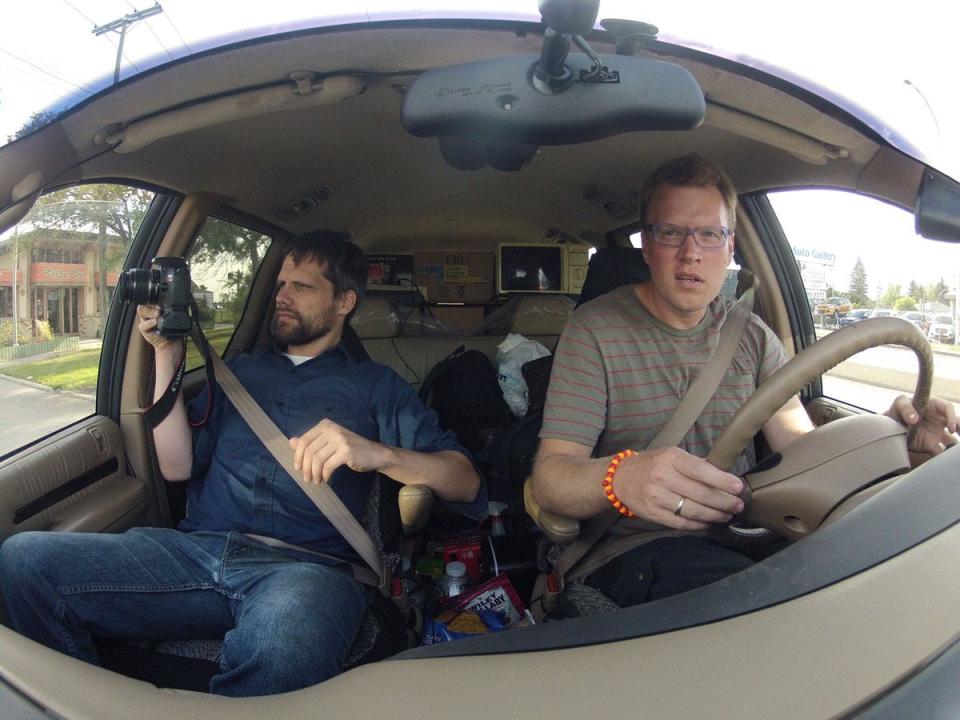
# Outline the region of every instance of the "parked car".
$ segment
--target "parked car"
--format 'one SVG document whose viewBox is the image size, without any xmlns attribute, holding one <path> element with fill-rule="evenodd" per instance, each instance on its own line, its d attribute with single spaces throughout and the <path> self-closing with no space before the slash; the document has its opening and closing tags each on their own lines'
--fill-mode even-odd
<svg viewBox="0 0 960 720">
<path fill-rule="evenodd" d="M 817 305 L 816 310 L 817 314 L 821 316 L 823 322 L 838 325 L 841 319 L 851 311 L 852 306 L 849 298 L 841 297 L 831 297 L 822 302 Z"/>
<path fill-rule="evenodd" d="M 928 339 L 933 342 L 952 344 L 956 343 L 956 326 L 952 317 L 948 315 L 937 315 L 933 317 L 928 330 Z"/>
<path fill-rule="evenodd" d="M 878 308 L 873 311 L 870 315 L 870 317 L 895 317 L 896 313 L 894 310 L 882 308 Z"/>
<path fill-rule="evenodd" d="M 852 325 L 861 320 L 867 319 L 873 315 L 873 311 L 861 308 L 852 310 L 839 320 L 840 327 L 844 327 Z"/>
<path fill-rule="evenodd" d="M 660 161 L 691 151 L 725 165 L 740 193 L 736 259 L 759 279 L 758 310 L 791 353 L 820 352 L 801 276 L 770 198 L 787 187 L 829 187 L 897 208 L 924 235 L 899 239 L 903 251 L 928 239 L 960 241 L 960 185 L 899 130 L 842 93 L 731 48 L 726 52 L 629 22 L 606 21 L 547 33 L 539 15 L 516 15 L 479 7 L 467 13 L 322 18 L 279 31 L 276 25 L 193 46 L 189 56 L 145 62 L 121 83 L 92 82 L 47 124 L 0 148 L 0 228 L 6 281 L 33 282 L 17 308 L 23 334 L 45 322 L 103 339 L 93 386 L 84 394 L 40 391 L 35 379 L 4 396 L 5 417 L 22 435 L 0 458 L 0 539 L 28 530 L 116 532 L 138 525 L 170 525 L 178 511 L 176 488 L 159 475 L 144 411 L 153 396 L 150 353 L 135 329 L 135 309 L 113 292 L 118 273 L 149 267 L 154 256 L 186 256 L 196 286 L 212 292 L 217 351 L 227 357 L 267 344 L 275 276 L 284 247 L 298 234 L 321 227 L 348 232 L 368 255 L 373 291 L 353 323 L 364 350 L 418 386 L 434 363 L 461 344 L 493 356 L 510 330 L 553 346 L 581 289 L 591 248 L 629 249 L 639 230 L 638 184 Z M 0 626 L 0 716 L 29 720 L 139 717 L 268 718 L 581 717 L 944 717 L 960 706 L 960 572 L 960 450 L 951 449 L 913 470 L 881 464 L 871 477 L 892 476 L 850 497 L 823 528 L 804 528 L 797 499 L 781 516 L 797 533 L 758 553 L 756 565 L 721 582 L 646 605 L 410 649 L 304 690 L 273 697 L 225 698 L 139 680 L 137 663 L 115 663 L 112 671 L 73 660 Z M 820 473 L 824 488 L 877 461 L 843 423 L 875 417 L 823 392 L 821 363 L 792 387 L 767 386 L 800 397 L 843 467 Z M 543 566 L 544 536 L 517 502 L 503 512 L 506 534 L 490 539 L 488 525 L 474 527 L 488 566 L 508 573 L 529 600 L 529 581 Z M 498 281 L 511 245 L 533 244 L 560 274 L 536 273 L 536 289 Z M 35 391 L 54 415 L 47 425 L 12 406 L 27 389 Z M 191 353 L 183 391 L 192 397 L 204 388 L 203 359 Z M 533 84 L 543 61 L 570 85 Z M 835 233 L 822 242 L 837 251 L 859 233 Z M 837 320 L 850 310 L 848 298 L 831 298 L 830 311 Z M 810 39 L 818 52 L 828 53 L 834 33 Z M 82 221 L 73 213 L 87 201 L 100 212 Z"/>
<path fill-rule="evenodd" d="M 916 311 L 906 311 L 901 314 L 900 317 L 914 324 L 926 334 L 928 326 L 928 321 L 924 313 Z"/>
</svg>

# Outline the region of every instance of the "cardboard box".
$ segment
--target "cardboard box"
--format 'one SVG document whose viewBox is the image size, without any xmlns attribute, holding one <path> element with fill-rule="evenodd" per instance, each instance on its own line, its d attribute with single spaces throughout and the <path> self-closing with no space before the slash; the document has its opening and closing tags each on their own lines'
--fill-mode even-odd
<svg viewBox="0 0 960 720">
<path fill-rule="evenodd" d="M 414 270 L 416 282 L 429 302 L 457 302 L 483 304 L 493 297 L 495 258 L 494 253 L 428 251 L 415 253 Z"/>
<path fill-rule="evenodd" d="M 367 287 L 371 290 L 411 290 L 414 272 L 414 255 L 366 255 L 368 274 Z"/>
<path fill-rule="evenodd" d="M 433 317 L 442 328 L 448 330 L 457 335 L 470 335 L 482 325 L 485 316 L 484 307 L 452 306 L 430 306 L 430 312 Z"/>
<path fill-rule="evenodd" d="M 568 276 L 565 291 L 571 294 L 581 294 L 588 269 L 589 259 L 587 248 L 579 248 L 567 247 L 567 270 Z"/>
</svg>

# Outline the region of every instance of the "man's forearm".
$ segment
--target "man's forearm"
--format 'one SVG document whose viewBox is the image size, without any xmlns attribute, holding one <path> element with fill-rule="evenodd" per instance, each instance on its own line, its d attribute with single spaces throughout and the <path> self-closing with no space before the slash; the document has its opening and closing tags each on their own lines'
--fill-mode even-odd
<svg viewBox="0 0 960 720">
<path fill-rule="evenodd" d="M 470 461 L 460 452 L 448 450 L 434 453 L 423 453 L 397 448 L 387 448 L 386 461 L 379 471 L 402 484 L 422 484 L 430 488 L 439 498 L 453 502 L 470 502 L 476 498 L 480 483 L 480 479 Z"/>
<path fill-rule="evenodd" d="M 601 485 L 606 470 L 611 458 L 582 458 L 560 454 L 551 454 L 537 459 L 533 472 L 534 494 L 543 509 L 576 518 L 590 518 L 609 507 Z"/>
<path fill-rule="evenodd" d="M 154 441 L 159 465 L 164 478 L 170 481 L 179 481 L 189 479 L 192 465 L 192 438 L 182 395 L 180 391 L 170 412 L 154 430 Z M 183 346 L 175 346 L 170 348 L 156 349 L 155 354 L 155 382 L 154 401 L 158 401 L 166 391 L 173 377 L 183 352 Z"/>
</svg>

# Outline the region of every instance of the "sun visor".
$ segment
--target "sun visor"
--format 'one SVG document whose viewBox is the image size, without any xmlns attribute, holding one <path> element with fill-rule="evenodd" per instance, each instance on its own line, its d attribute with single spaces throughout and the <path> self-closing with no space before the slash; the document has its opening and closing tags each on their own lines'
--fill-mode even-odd
<svg viewBox="0 0 960 720">
<path fill-rule="evenodd" d="M 556 145 L 581 143 L 621 133 L 643 130 L 691 130 L 704 120 L 705 104 L 703 93 L 693 76 L 682 66 L 662 61 L 618 55 L 599 55 L 605 70 L 601 79 L 592 73 L 592 61 L 584 54 L 571 54 L 566 63 L 575 80 L 558 93 L 547 93 L 535 88 L 532 76 L 540 58 L 534 55 L 492 59 L 425 72 L 416 79 L 405 94 L 401 112 L 402 123 L 409 133 L 421 137 L 465 136 L 482 137 L 530 145 Z"/>
</svg>

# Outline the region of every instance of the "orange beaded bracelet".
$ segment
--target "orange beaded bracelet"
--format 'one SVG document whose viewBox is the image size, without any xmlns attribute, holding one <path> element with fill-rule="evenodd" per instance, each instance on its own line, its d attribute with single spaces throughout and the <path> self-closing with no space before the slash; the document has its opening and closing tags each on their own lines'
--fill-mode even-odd
<svg viewBox="0 0 960 720">
<path fill-rule="evenodd" d="M 619 499 L 614 490 L 613 485 L 614 476 L 622 460 L 635 454 L 632 450 L 628 449 L 616 454 L 612 459 L 602 483 L 603 490 L 607 498 L 616 510 L 621 514 L 629 518 L 635 517 L 635 514 Z"/>
</svg>

